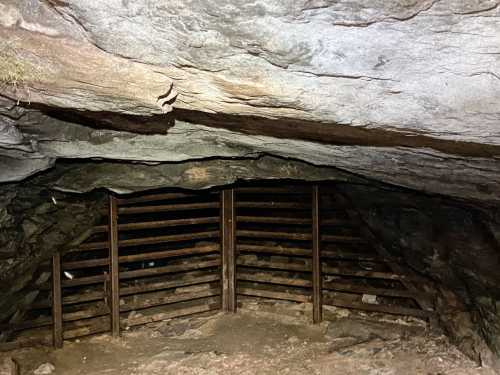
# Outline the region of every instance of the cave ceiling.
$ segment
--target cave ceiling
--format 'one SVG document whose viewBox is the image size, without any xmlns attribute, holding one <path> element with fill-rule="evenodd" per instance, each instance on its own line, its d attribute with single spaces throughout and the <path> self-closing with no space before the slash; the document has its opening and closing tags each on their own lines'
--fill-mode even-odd
<svg viewBox="0 0 500 375">
<path fill-rule="evenodd" d="M 216 176 L 199 187 L 243 177 L 263 177 L 260 167 L 270 160 L 283 167 L 303 168 L 302 178 L 329 174 L 318 170 L 333 166 L 328 178 L 335 179 L 351 172 L 353 180 L 367 178 L 417 190 L 492 203 L 500 202 L 500 8 L 498 0 L 336 1 L 228 1 L 48 0 L 4 0 L 0 1 L 0 181 L 5 182 L 19 181 L 54 166 L 58 159 L 75 159 L 73 175 L 101 160 L 103 168 L 93 168 L 111 174 L 127 174 L 127 168 L 157 168 L 174 173 L 179 163 L 215 163 L 237 166 L 248 159 L 247 176 L 235 174 L 225 180 Z M 82 181 L 78 189 L 84 191 L 96 186 L 114 188 L 113 179 L 93 174 L 94 183 Z M 122 180 L 121 190 L 133 190 L 144 184 L 124 186 Z M 264 173 L 269 178 L 284 176 L 277 170 L 276 174 Z M 119 163 L 120 168 L 104 167 Z"/>
</svg>

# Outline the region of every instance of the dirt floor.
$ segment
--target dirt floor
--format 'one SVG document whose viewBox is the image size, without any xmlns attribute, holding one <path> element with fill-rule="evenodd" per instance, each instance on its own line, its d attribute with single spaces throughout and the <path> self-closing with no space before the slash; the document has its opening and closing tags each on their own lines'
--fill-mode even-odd
<svg viewBox="0 0 500 375">
<path fill-rule="evenodd" d="M 11 357 L 21 366 L 21 374 L 45 373 L 36 370 L 41 364 L 50 363 L 55 367 L 52 374 L 70 375 L 85 374 L 119 375 L 173 374 L 178 375 L 189 374 L 209 375 L 214 374 L 329 374 L 383 375 L 402 374 L 423 374 L 427 375 L 450 374 L 497 374 L 492 369 L 480 368 L 447 342 L 445 337 L 428 333 L 424 322 L 408 318 L 398 318 L 377 314 L 367 314 L 332 308 L 324 313 L 332 320 L 315 326 L 309 323 L 310 312 L 309 307 L 302 304 L 248 302 L 234 315 L 216 314 L 175 319 L 150 325 L 124 332 L 120 339 L 113 339 L 108 335 L 101 335 L 64 343 L 64 349 L 36 348 L 25 349 L 0 354 L 0 359 Z"/>
</svg>

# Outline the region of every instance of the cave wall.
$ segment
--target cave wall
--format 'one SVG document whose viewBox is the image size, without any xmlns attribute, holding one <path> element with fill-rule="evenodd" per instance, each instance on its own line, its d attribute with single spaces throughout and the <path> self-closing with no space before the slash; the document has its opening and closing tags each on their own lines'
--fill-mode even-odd
<svg viewBox="0 0 500 375">
<path fill-rule="evenodd" d="M 153 187 L 179 186 L 198 189 L 227 184 L 243 179 L 284 178 L 310 180 L 334 180 L 353 203 L 371 230 L 390 252 L 403 257 L 414 270 L 434 280 L 440 291 L 436 301 L 443 328 L 463 351 L 480 363 L 495 364 L 495 354 L 500 354 L 500 213 L 500 207 L 425 194 L 367 180 L 330 168 L 320 168 L 290 160 L 268 157 L 262 157 L 251 162 L 244 160 L 216 160 L 201 162 L 153 165 L 98 162 L 78 163 L 74 162 L 60 163 L 55 169 L 19 183 L 0 185 L 0 282 L 8 287 L 1 290 L 0 322 L 19 314 L 37 296 L 31 294 L 33 283 L 43 282 L 49 275 L 35 271 L 42 261 L 48 260 L 55 251 L 67 249 L 71 242 L 83 240 L 88 230 L 100 217 L 98 206 L 102 207 L 105 193 L 94 188 L 107 187 L 120 192 L 140 191 Z M 70 194 L 62 191 L 80 192 L 86 194 Z"/>
<path fill-rule="evenodd" d="M 37 293 L 33 293 L 34 285 L 44 284 L 50 277 L 50 269 L 40 270 L 39 265 L 50 258 L 55 252 L 60 251 L 71 244 L 75 244 L 84 239 L 90 228 L 100 217 L 101 213 L 96 207 L 102 207 L 104 196 L 103 192 L 84 195 L 70 195 L 51 190 L 47 183 L 58 175 L 54 172 L 30 179 L 21 183 L 0 185 L 0 286 L 0 322 L 21 319 L 24 310 L 37 298 Z M 8 332 L 2 332 L 0 339 Z"/>
<path fill-rule="evenodd" d="M 440 287 L 440 296 L 436 302 L 443 327 L 461 349 L 480 362 L 491 362 L 492 357 L 480 338 L 483 338 L 494 353 L 500 354 L 500 207 L 474 204 L 442 197 L 427 195 L 407 190 L 361 185 L 342 185 L 344 193 L 348 195 L 368 226 L 389 251 L 402 257 L 413 269 L 433 279 Z"/>
</svg>

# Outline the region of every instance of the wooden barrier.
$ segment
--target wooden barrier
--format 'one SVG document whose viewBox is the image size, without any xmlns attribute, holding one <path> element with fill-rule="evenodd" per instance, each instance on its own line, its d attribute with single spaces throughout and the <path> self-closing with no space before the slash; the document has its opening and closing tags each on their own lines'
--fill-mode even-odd
<svg viewBox="0 0 500 375">
<path fill-rule="evenodd" d="M 402 260 L 389 254 L 364 227 L 361 219 L 348 201 L 337 193 L 334 185 L 276 182 L 245 185 L 217 191 L 199 192 L 160 191 L 121 197 L 110 195 L 108 208 L 102 207 L 103 221 L 94 227 L 86 241 L 63 255 L 54 256 L 51 267 L 47 264 L 44 272 L 52 272 L 53 280 L 39 286 L 38 296 L 22 319 L 18 317 L 7 324 L 0 324 L 0 329 L 17 334 L 20 346 L 36 340 L 27 334 L 36 329 L 39 341 L 48 342 L 47 335 L 52 333 L 54 346 L 61 347 L 64 340 L 109 331 L 116 337 L 124 328 L 175 317 L 221 309 L 227 312 L 235 312 L 238 298 L 260 298 L 313 304 L 312 320 L 317 323 L 323 319 L 322 307 L 327 305 L 378 312 L 416 316 L 434 321 L 435 317 L 430 300 L 432 296 L 413 285 L 426 281 L 401 266 Z M 6 342 L 3 347 L 14 345 Z"/>
</svg>

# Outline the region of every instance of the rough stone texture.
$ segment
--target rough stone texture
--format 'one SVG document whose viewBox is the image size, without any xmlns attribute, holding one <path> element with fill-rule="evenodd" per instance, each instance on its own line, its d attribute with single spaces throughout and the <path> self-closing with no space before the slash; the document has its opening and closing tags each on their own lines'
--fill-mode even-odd
<svg viewBox="0 0 500 375">
<path fill-rule="evenodd" d="M 42 76 L 52 67 L 49 76 L 57 79 L 52 84 L 62 88 L 54 96 L 48 86 L 49 80 L 41 79 L 39 83 L 44 92 L 35 91 L 33 101 L 94 110 L 96 106 L 116 105 L 114 109 L 143 114 L 159 96 L 169 91 L 167 80 L 172 80 L 179 94 L 175 103 L 177 108 L 216 113 L 310 120 L 329 123 L 382 129 L 412 135 L 426 135 L 445 139 L 500 145 L 499 110 L 496 98 L 500 97 L 498 46 L 500 42 L 499 2 L 495 0 L 400 1 L 332 1 L 324 0 L 287 2 L 262 0 L 249 3 L 243 0 L 219 1 L 216 7 L 210 0 L 145 2 L 140 1 L 36 0 L 4 1 L 1 21 L 3 37 L 16 42 L 14 48 L 28 62 L 27 53 L 39 56 Z M 142 84 L 166 88 L 152 96 L 138 89 Z M 123 96 L 128 99 L 124 109 L 118 104 Z M 105 90 L 95 94 L 91 91 L 105 85 Z M 37 80 L 28 78 L 26 84 L 30 87 Z M 132 90 L 136 95 L 125 95 Z"/>
<path fill-rule="evenodd" d="M 461 203 L 445 198 L 431 197 L 417 193 L 363 185 L 347 185 L 343 190 L 362 214 L 365 221 L 376 235 L 393 254 L 402 255 L 407 263 L 419 272 L 434 279 L 445 289 L 438 304 L 441 319 L 447 332 L 452 336 L 459 347 L 477 360 L 487 362 L 491 355 L 479 336 L 484 337 L 490 348 L 496 353 L 500 353 L 500 275 L 500 243 L 498 236 L 500 225 L 498 207 L 482 207 Z"/>
<path fill-rule="evenodd" d="M 393 184 L 433 193 L 439 193 L 464 198 L 500 202 L 500 161 L 483 157 L 448 155 L 429 148 L 355 146 L 319 144 L 314 142 L 240 133 L 220 128 L 215 128 L 178 121 L 163 134 L 141 134 L 86 126 L 53 118 L 36 111 L 25 111 L 15 108 L 23 113 L 16 121 L 16 131 L 4 135 L 6 141 L 0 145 L 0 154 L 12 155 L 22 153 L 28 159 L 17 161 L 19 168 L 9 167 L 9 174 L 1 174 L 4 180 L 19 180 L 32 173 L 51 166 L 56 158 L 95 158 L 128 161 L 159 162 L 175 162 L 213 158 L 255 158 L 262 155 L 273 155 L 305 161 L 318 166 L 331 166 L 362 176 Z"/>
<path fill-rule="evenodd" d="M 102 194 L 95 194 L 84 196 L 72 196 L 53 191 L 47 188 L 47 183 L 58 177 L 56 172 L 50 174 L 31 179 L 21 184 L 5 184 L 0 186 L 0 285 L 0 322 L 10 319 L 17 319 L 22 316 L 23 309 L 27 307 L 35 300 L 37 294 L 33 286 L 47 281 L 50 276 L 47 270 L 41 271 L 39 265 L 50 258 L 55 252 L 63 250 L 70 242 L 78 240 L 96 222 L 100 214 L 97 208 L 103 205 Z M 0 337 L 1 341 L 6 332 L 1 332 Z"/>
<path fill-rule="evenodd" d="M 234 183 L 239 180 L 278 179 L 290 179 L 316 181 L 332 180 L 346 182 L 359 182 L 363 179 L 335 169 L 316 167 L 304 163 L 265 156 L 254 160 L 214 160 L 173 164 L 163 164 L 148 166 L 140 164 L 133 165 L 125 163 L 84 163 L 73 166 L 56 181 L 52 185 L 55 189 L 67 192 L 83 193 L 100 188 L 107 188 L 118 193 L 129 193 L 154 188 L 172 186 L 190 189 L 202 189 Z"/>
</svg>

